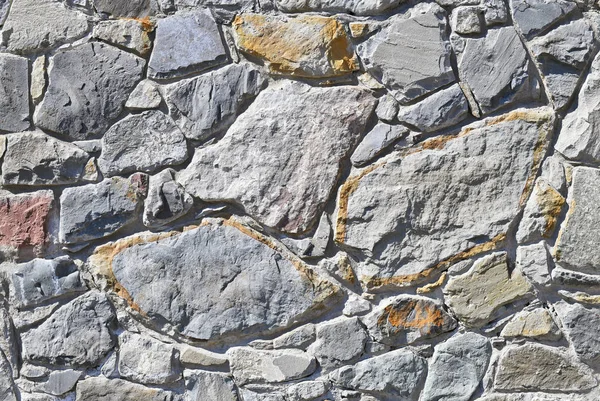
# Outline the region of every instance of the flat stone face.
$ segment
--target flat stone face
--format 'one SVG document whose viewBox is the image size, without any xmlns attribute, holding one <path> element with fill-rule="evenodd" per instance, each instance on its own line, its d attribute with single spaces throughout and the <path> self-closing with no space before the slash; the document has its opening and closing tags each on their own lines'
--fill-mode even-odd
<svg viewBox="0 0 600 401">
<path fill-rule="evenodd" d="M 378 123 L 373 129 L 366 134 L 355 150 L 351 157 L 352 164 L 356 166 L 362 166 L 367 164 L 376 158 L 380 154 L 384 152 L 392 144 L 408 134 L 409 130 L 405 127 L 401 125 L 392 125 L 384 123 Z"/>
<path fill-rule="evenodd" d="M 336 228 L 336 242 L 366 251 L 370 258 L 359 264 L 358 272 L 361 281 L 370 287 L 383 287 L 391 285 L 405 285 L 429 274 L 438 263 L 465 252 L 477 253 L 478 249 L 489 249 L 507 229 L 524 201 L 523 194 L 527 195 L 552 125 L 552 118 L 547 109 L 517 111 L 467 127 L 462 133 L 455 137 L 443 137 L 424 142 L 416 151 L 395 153 L 384 161 L 352 175 L 340 189 L 338 197 L 338 212 Z M 485 207 L 480 201 L 486 198 Z"/>
<path fill-rule="evenodd" d="M 421 400 L 426 401 L 450 400 L 457 401 L 469 401 L 483 378 L 492 354 L 492 346 L 486 337 L 473 333 L 466 333 L 457 335 L 435 347 L 434 354 L 430 364 L 422 395 Z"/>
<path fill-rule="evenodd" d="M 392 396 L 397 400 L 402 401 L 414 400 L 416 392 L 426 375 L 427 365 L 426 361 L 409 350 L 400 349 L 367 359 L 352 366 L 345 366 L 330 374 L 331 380 L 341 387 L 373 393 L 380 393 Z"/>
<path fill-rule="evenodd" d="M 517 231 L 516 238 L 519 243 L 523 243 L 537 241 L 551 237 L 557 227 L 557 223 L 560 216 L 566 203 L 566 199 L 543 178 L 537 178 L 533 191 L 526 204 L 521 222 Z"/>
<path fill-rule="evenodd" d="M 140 110 L 145 110 L 156 109 L 160 106 L 162 99 L 156 84 L 149 80 L 143 80 L 135 88 L 130 95 L 125 105 L 126 108 L 137 111 Z"/>
<path fill-rule="evenodd" d="M 163 167 L 177 165 L 183 163 L 188 157 L 187 143 L 183 134 L 171 118 L 159 111 L 152 110 L 138 114 L 128 116 L 111 127 L 102 138 L 102 152 L 98 160 L 98 166 L 106 177 L 139 171 L 151 173 Z"/>
<path fill-rule="evenodd" d="M 597 382 L 593 376 L 591 370 L 580 363 L 573 360 L 572 356 L 560 349 L 544 345 L 531 343 L 524 345 L 510 348 L 504 351 L 500 359 L 495 379 L 495 389 L 502 391 L 553 391 L 568 392 L 588 390 L 596 386 Z"/>
<path fill-rule="evenodd" d="M 54 0 L 13 0 L 9 13 L 3 28 L 2 37 L 2 43 L 7 46 L 8 51 L 23 54 L 35 53 L 45 49 L 50 49 L 62 44 L 81 37 L 88 31 L 88 21 L 86 15 L 74 9 L 64 6 L 62 2 Z"/>
<path fill-rule="evenodd" d="M 171 345 L 160 342 L 149 337 L 145 337 L 140 335 L 131 335 L 126 332 L 119 337 L 119 351 L 118 368 L 121 376 L 135 382 L 146 384 L 163 384 L 173 382 L 177 380 L 182 376 L 177 365 L 175 348 Z"/>
<path fill-rule="evenodd" d="M 21 335 L 23 347 L 23 358 L 28 361 L 71 366 L 94 366 L 114 347 L 114 340 L 110 328 L 115 317 L 112 307 L 104 294 L 99 292 L 89 292 L 61 307 L 47 320 L 37 327 L 26 332 Z"/>
<path fill-rule="evenodd" d="M 445 311 L 439 302 L 425 297 L 402 295 L 392 300 L 384 307 L 380 308 L 365 318 L 370 334 L 375 340 L 389 345 L 398 346 L 412 343 L 420 339 L 432 338 L 445 332 L 452 331 L 457 325 L 456 320 Z"/>
<path fill-rule="evenodd" d="M 350 0 L 320 0 L 316 1 L 298 0 L 277 0 L 276 3 L 279 9 L 285 12 L 297 12 L 314 11 L 318 12 L 347 13 L 359 15 L 367 15 L 380 14 L 404 2 L 406 0 L 368 0 L 364 1 Z"/>
<path fill-rule="evenodd" d="M 106 41 L 109 43 L 126 48 L 141 56 L 144 56 L 150 53 L 152 46 L 152 41 L 149 34 L 155 29 L 153 23 L 144 20 L 128 19 L 120 19 L 118 20 L 112 20 L 102 21 L 95 25 L 93 32 L 93 37 Z M 122 4 L 135 4 L 135 1 L 122 2 Z"/>
<path fill-rule="evenodd" d="M 139 384 L 135 384 L 121 379 L 107 379 L 100 376 L 98 377 L 91 377 L 81 381 L 77 384 L 76 391 L 76 401 L 105 401 L 109 399 L 123 401 L 169 401 L 173 400 L 173 394 L 167 391 L 159 389 L 146 387 Z"/>
<path fill-rule="evenodd" d="M 600 234 L 600 215 L 598 211 L 600 204 L 600 193 L 597 188 L 597 183 L 600 178 L 600 170 L 586 167 L 578 167 L 573 170 L 572 187 L 572 200 L 570 205 L 566 222 L 561 229 L 555 249 L 556 260 L 563 267 L 578 271 L 597 274 L 600 270 L 600 250 L 597 245 Z"/>
<path fill-rule="evenodd" d="M 27 129 L 30 125 L 29 106 L 29 91 L 28 62 L 26 58 L 4 53 L 0 54 L 0 130 L 7 131 L 19 131 Z"/>
<path fill-rule="evenodd" d="M 38 127 L 54 132 L 69 139 L 84 140 L 103 134 L 122 111 L 128 96 L 142 76 L 145 60 L 104 43 L 90 42 L 58 53 L 51 59 L 49 69 L 49 84 L 46 95 L 35 111 L 34 120 Z"/>
<path fill-rule="evenodd" d="M 75 183 L 81 180 L 89 155 L 79 147 L 69 143 L 60 141 L 49 136 L 40 131 L 24 132 L 6 135 L 7 145 L 2 166 L 2 185 L 6 186 L 19 185 L 33 186 L 48 185 L 59 185 Z"/>
<path fill-rule="evenodd" d="M 402 103 L 418 98 L 443 86 L 454 81 L 455 77 L 450 64 L 451 47 L 447 37 L 446 13 L 443 9 L 435 4 L 423 4 L 416 5 L 407 15 L 392 17 L 390 26 L 358 46 L 358 52 L 367 70 L 392 92 L 398 101 Z"/>
<path fill-rule="evenodd" d="M 315 16 L 301 16 L 294 18 L 285 19 L 257 14 L 243 14 L 236 17 L 233 23 L 235 31 L 237 45 L 242 51 L 265 60 L 268 64 L 270 73 L 303 77 L 328 77 L 347 74 L 358 69 L 358 63 L 349 39 L 342 24 L 334 18 Z"/>
<path fill-rule="evenodd" d="M 562 326 L 566 336 L 577 354 L 581 360 L 591 366 L 596 366 L 600 359 L 600 340 L 595 333 L 596 328 L 600 323 L 600 311 L 594 308 L 587 308 L 579 304 L 569 304 L 564 301 L 560 301 L 553 306 L 562 321 Z"/>
<path fill-rule="evenodd" d="M 218 400 L 221 401 L 239 401 L 237 394 L 235 385 L 232 379 L 225 375 L 220 373 L 201 371 L 186 371 L 185 379 L 187 391 L 190 401 Z"/>
<path fill-rule="evenodd" d="M 242 205 L 247 213 L 265 225 L 292 233 L 303 232 L 316 222 L 325 203 L 334 187 L 340 168 L 340 162 L 348 156 L 358 141 L 374 108 L 374 99 L 366 91 L 348 87 L 314 88 L 305 84 L 288 82 L 273 86 L 260 93 L 253 103 L 233 124 L 223 139 L 216 144 L 197 150 L 190 165 L 177 178 L 191 195 L 204 200 L 228 200 Z"/>
<path fill-rule="evenodd" d="M 520 29 L 524 36 L 529 38 L 543 32 L 563 18 L 577 9 L 576 2 L 561 0 L 510 0 L 510 7 L 512 16 L 516 26 Z"/>
<path fill-rule="evenodd" d="M 102 266 L 108 263 L 120 285 L 128 292 L 132 302 L 158 324 L 169 322 L 183 335 L 203 340 L 209 340 L 228 335 L 246 335 L 268 331 L 290 325 L 295 319 L 313 311 L 337 292 L 337 287 L 313 275 L 309 268 L 296 260 L 289 260 L 251 235 L 258 235 L 242 227 L 236 228 L 234 223 L 222 222 L 218 224 L 207 224 L 173 237 L 127 247 L 108 260 L 103 259 L 103 255 L 113 249 L 110 244 L 98 249 L 91 262 L 92 266 Z"/>
<path fill-rule="evenodd" d="M 211 67 L 225 63 L 227 59 L 226 51 L 222 42 L 220 33 L 216 23 L 208 10 L 176 14 L 159 20 L 156 29 L 154 46 L 148 66 L 148 77 L 154 79 L 166 79 L 179 77 L 204 70 Z"/>
<path fill-rule="evenodd" d="M 249 64 L 234 64 L 191 79 L 178 82 L 165 87 L 165 98 L 170 114 L 175 120 L 187 138 L 195 140 L 205 140 L 214 135 L 225 131 L 229 128 L 243 108 L 251 103 L 266 84 L 265 78 L 260 71 Z"/>
<path fill-rule="evenodd" d="M 316 334 L 316 342 L 309 348 L 309 352 L 317 357 L 320 365 L 326 370 L 338 367 L 355 359 L 363 353 L 366 342 L 368 338 L 368 334 L 358 319 L 354 317 L 324 324 L 317 327 Z"/>
<path fill-rule="evenodd" d="M 461 322 L 470 327 L 479 327 L 489 322 L 494 318 L 499 307 L 531 294 L 532 288 L 520 270 L 516 269 L 509 273 L 508 266 L 505 253 L 496 253 L 477 260 L 471 270 L 462 275 L 450 278 L 444 289 L 445 300 Z"/>
<path fill-rule="evenodd" d="M 145 17 L 151 14 L 151 0 L 134 0 L 124 1 L 102 0 L 91 0 L 93 5 L 97 12 L 109 14 L 114 17 L 129 17 L 140 18 Z"/>
<path fill-rule="evenodd" d="M 459 75 L 462 81 L 471 92 L 477 102 L 482 113 L 487 114 L 506 104 L 521 100 L 531 99 L 537 97 L 537 89 L 535 79 L 529 75 L 530 67 L 526 51 L 514 28 L 510 26 L 500 28 L 490 29 L 484 37 L 467 38 L 461 39 L 460 46 L 455 43 L 454 47 L 457 52 Z"/>
<path fill-rule="evenodd" d="M 561 333 L 548 310 L 543 308 L 539 308 L 529 311 L 522 311 L 515 315 L 506 325 L 501 332 L 501 336 L 506 337 L 525 337 L 552 340 L 556 340 L 561 337 Z"/>
</svg>

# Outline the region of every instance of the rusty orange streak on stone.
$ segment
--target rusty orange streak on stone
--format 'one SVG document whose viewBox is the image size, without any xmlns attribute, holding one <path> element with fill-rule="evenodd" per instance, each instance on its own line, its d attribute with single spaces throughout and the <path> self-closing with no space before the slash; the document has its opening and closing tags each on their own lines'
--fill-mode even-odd
<svg viewBox="0 0 600 401">
<path fill-rule="evenodd" d="M 381 328 L 389 328 L 388 324 L 398 331 L 408 329 L 418 329 L 426 333 L 430 333 L 435 328 L 443 326 L 444 322 L 444 317 L 441 310 L 431 305 L 423 305 L 423 303 L 415 300 L 411 300 L 400 305 L 390 305 L 385 308 L 383 313 L 378 320 L 378 326 Z"/>
</svg>

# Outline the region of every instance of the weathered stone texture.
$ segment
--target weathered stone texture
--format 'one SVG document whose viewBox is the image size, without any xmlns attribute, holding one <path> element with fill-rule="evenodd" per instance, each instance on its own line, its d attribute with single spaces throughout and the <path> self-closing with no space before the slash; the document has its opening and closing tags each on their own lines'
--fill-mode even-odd
<svg viewBox="0 0 600 401">
<path fill-rule="evenodd" d="M 30 124 L 29 117 L 29 94 L 28 62 L 26 58 L 8 54 L 0 54 L 0 130 L 7 131 L 20 131 L 29 128 Z"/>
</svg>

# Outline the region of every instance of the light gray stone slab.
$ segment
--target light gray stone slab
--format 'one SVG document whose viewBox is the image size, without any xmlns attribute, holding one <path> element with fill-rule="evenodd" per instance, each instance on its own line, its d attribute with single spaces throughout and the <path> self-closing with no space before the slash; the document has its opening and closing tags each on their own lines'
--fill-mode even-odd
<svg viewBox="0 0 600 401">
<path fill-rule="evenodd" d="M 185 379 L 188 397 L 190 401 L 218 400 L 221 401 L 240 401 L 236 391 L 236 387 L 232 379 L 224 374 L 220 373 L 203 371 L 188 371 L 185 372 Z"/>
<path fill-rule="evenodd" d="M 538 178 L 535 183 L 533 190 L 526 204 L 520 224 L 516 234 L 516 238 L 519 244 L 533 242 L 551 238 L 555 231 L 558 225 L 558 220 L 561 216 L 566 202 L 565 198 L 543 178 Z"/>
<path fill-rule="evenodd" d="M 543 286 L 548 286 L 551 281 L 549 270 L 550 258 L 545 242 L 540 242 L 534 244 L 518 247 L 516 253 L 516 265 L 531 282 Z"/>
<path fill-rule="evenodd" d="M 359 15 L 373 15 L 380 14 L 405 2 L 405 0 L 368 0 L 364 1 L 350 0 L 319 0 L 315 1 L 299 0 L 277 0 L 276 2 L 279 9 L 285 12 L 303 12 L 312 11 L 338 13 L 337 12 L 354 14 Z"/>
<path fill-rule="evenodd" d="M 585 363 L 593 367 L 597 367 L 600 360 L 600 340 L 596 334 L 596 328 L 600 323 L 600 311 L 596 308 L 587 308 L 577 303 L 571 304 L 564 301 L 560 301 L 553 305 L 555 310 L 562 322 L 562 326 L 566 337 L 581 360 Z"/>
<path fill-rule="evenodd" d="M 93 6 L 96 11 L 100 13 L 105 13 L 115 17 L 126 17 L 141 18 L 152 14 L 151 0 L 131 0 L 125 1 L 103 0 L 91 0 Z"/>
<path fill-rule="evenodd" d="M 157 86 L 153 81 L 147 80 L 143 80 L 134 89 L 129 96 L 125 105 L 126 108 L 135 111 L 157 109 L 161 105 L 162 98 Z"/>
<path fill-rule="evenodd" d="M 150 53 L 152 46 L 152 41 L 149 34 L 154 30 L 154 26 L 152 22 L 138 19 L 128 18 L 123 19 L 99 21 L 94 27 L 92 37 L 108 42 L 108 43 L 130 50 L 140 56 L 145 56 Z M 123 2 L 123 4 L 133 4 L 137 1 Z"/>
<path fill-rule="evenodd" d="M 524 310 L 518 313 L 505 325 L 500 334 L 501 336 L 510 338 L 517 337 L 521 337 L 532 338 L 551 341 L 560 339 L 562 335 L 560 330 L 557 326 L 549 311 L 544 308 L 537 308 L 532 310 Z"/>
<path fill-rule="evenodd" d="M 342 365 L 354 361 L 363 353 L 368 337 L 367 332 L 356 316 L 352 318 L 344 318 L 330 322 L 317 326 L 316 333 L 316 341 L 309 348 L 308 352 L 315 355 L 320 365 L 325 371 L 329 371 Z"/>
<path fill-rule="evenodd" d="M 134 382 L 145 384 L 164 384 L 177 381 L 181 377 L 181 373 L 177 358 L 179 353 L 173 345 L 167 344 L 146 336 L 126 333 L 119 336 L 119 346 L 118 369 L 121 376 Z"/>
<path fill-rule="evenodd" d="M 405 127 L 401 125 L 391 125 L 384 123 L 379 123 L 370 131 L 369 131 L 359 144 L 350 158 L 353 165 L 361 167 L 371 162 L 387 149 L 395 142 L 408 134 L 409 130 Z"/>
<path fill-rule="evenodd" d="M 453 32 L 463 35 L 476 34 L 481 33 L 482 27 L 484 8 L 477 6 L 463 6 L 453 9 L 451 15 L 450 22 Z"/>
<path fill-rule="evenodd" d="M 101 377 L 91 377 L 79 382 L 76 388 L 76 401 L 105 401 L 109 400 L 130 401 L 174 401 L 174 393 L 160 389 L 147 387 L 119 379 L 108 379 Z"/>
<path fill-rule="evenodd" d="M 187 194 L 181 185 L 175 181 L 175 171 L 171 169 L 167 169 L 149 178 L 149 184 L 148 195 L 144 202 L 143 222 L 147 227 L 155 229 L 163 227 L 183 216 L 190 210 L 193 205 L 193 200 L 191 196 Z"/>
<path fill-rule="evenodd" d="M 577 2 L 561 0 L 509 0 L 512 17 L 516 25 L 526 38 L 530 38 L 545 31 L 553 25 L 578 9 L 576 3 Z"/>
</svg>

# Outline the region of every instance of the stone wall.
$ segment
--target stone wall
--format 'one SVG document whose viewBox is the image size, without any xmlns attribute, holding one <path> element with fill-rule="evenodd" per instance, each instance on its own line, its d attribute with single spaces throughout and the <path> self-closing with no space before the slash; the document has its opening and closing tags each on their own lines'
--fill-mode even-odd
<svg viewBox="0 0 600 401">
<path fill-rule="evenodd" d="M 600 400 L 600 187 L 600 9 L 594 0 L 135 0 L 0 0 L 0 401 L 571 401 Z"/>
</svg>

